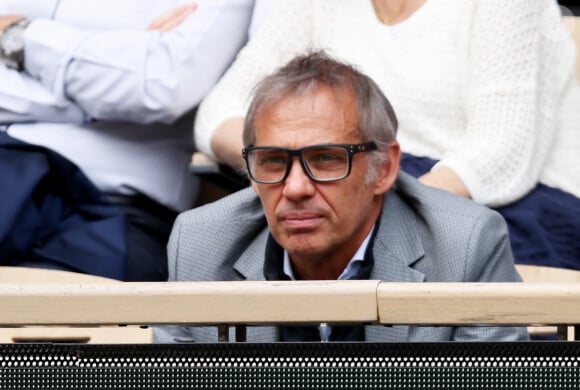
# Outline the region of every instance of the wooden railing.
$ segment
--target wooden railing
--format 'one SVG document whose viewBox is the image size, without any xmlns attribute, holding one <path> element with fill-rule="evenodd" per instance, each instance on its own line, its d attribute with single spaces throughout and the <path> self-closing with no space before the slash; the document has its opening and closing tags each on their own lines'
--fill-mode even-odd
<svg viewBox="0 0 580 390">
<path fill-rule="evenodd" d="M 562 327 L 580 325 L 580 284 L 574 283 L 389 283 L 372 280 L 368 281 L 252 282 L 113 283 L 63 284 L 48 283 L 0 284 L 0 326 L 49 325 L 145 325 L 168 324 L 208 325 L 240 325 L 331 323 L 346 323 L 427 325 L 553 325 Z"/>
</svg>

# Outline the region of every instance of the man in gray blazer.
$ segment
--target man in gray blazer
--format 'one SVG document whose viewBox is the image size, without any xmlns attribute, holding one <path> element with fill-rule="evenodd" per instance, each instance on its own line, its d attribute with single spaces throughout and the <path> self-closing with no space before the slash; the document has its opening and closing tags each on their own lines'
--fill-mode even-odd
<svg viewBox="0 0 580 390">
<path fill-rule="evenodd" d="M 352 67 L 332 59 L 322 51 L 296 58 L 258 84 L 245 120 L 243 154 L 252 186 L 209 205 L 181 214 L 174 226 L 169 245 L 169 269 L 171 281 L 374 279 L 396 282 L 517 282 L 521 280 L 514 267 L 505 222 L 499 214 L 464 198 L 423 185 L 399 170 L 400 148 L 395 138 L 397 119 L 389 102 L 375 83 Z M 518 327 L 462 327 L 366 326 L 326 326 L 249 327 L 246 340 L 253 342 L 286 341 L 373 341 L 526 340 L 526 329 Z M 154 330 L 157 342 L 217 342 L 218 331 L 212 327 L 163 326 Z"/>
</svg>

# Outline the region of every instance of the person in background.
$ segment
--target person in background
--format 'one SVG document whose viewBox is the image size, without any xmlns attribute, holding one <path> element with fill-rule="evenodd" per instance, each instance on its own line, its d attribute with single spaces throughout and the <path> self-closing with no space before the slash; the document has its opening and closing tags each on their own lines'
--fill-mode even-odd
<svg viewBox="0 0 580 390">
<path fill-rule="evenodd" d="M 298 0 L 285 2 L 269 14 L 269 19 L 242 51 L 232 66 L 202 104 L 195 123 L 194 136 L 200 150 L 236 168 L 244 166 L 241 154 L 243 121 L 253 86 L 256 82 L 295 55 L 311 49 L 325 49 L 335 56 L 358 66 L 388 94 L 397 112 L 400 124 L 399 139 L 403 152 L 402 169 L 417 177 L 422 183 L 457 194 L 498 210 L 507 219 L 516 262 L 580 269 L 580 98 L 575 62 L 575 45 L 560 19 L 560 11 L 555 0 L 526 1 L 474 0 L 461 1 L 449 0 Z"/>
<path fill-rule="evenodd" d="M 194 147 L 190 134 L 196 107 L 230 64 L 246 40 L 253 4 L 253 0 L 198 0 L 194 3 L 177 0 L 89 0 L 80 2 L 55 0 L 3 0 L 0 4 L 0 126 L 6 145 L 18 146 L 22 162 L 31 163 L 34 152 L 43 151 L 49 161 L 68 164 L 60 173 L 81 168 L 65 191 L 59 190 L 50 208 L 54 215 L 49 219 L 38 203 L 39 192 L 52 180 L 35 180 L 34 191 L 10 198 L 17 202 L 29 196 L 26 217 L 31 223 L 22 228 L 23 215 L 12 214 L 15 226 L 5 230 L 31 233 L 25 244 L 14 245 L 11 237 L 0 236 L 0 261 L 14 265 L 44 266 L 97 274 L 132 281 L 167 280 L 166 248 L 168 236 L 177 213 L 192 206 L 197 196 L 198 180 L 187 171 Z M 89 193 L 98 209 L 115 219 L 116 226 L 99 224 L 93 208 L 65 228 L 60 223 L 79 213 L 78 202 L 85 202 Z M 17 169 L 12 155 L 1 168 L 17 176 L 29 171 Z M 83 236 L 64 236 L 84 229 L 91 232 Z M 39 168 L 54 172 L 54 164 L 50 162 Z M 83 196 L 70 195 L 78 187 L 83 187 Z M 41 235 L 36 234 L 38 226 L 46 231 Z"/>
<path fill-rule="evenodd" d="M 391 282 L 520 282 L 513 261 L 505 222 L 498 213 L 469 200 L 424 186 L 398 169 L 401 153 L 396 137 L 397 119 L 390 103 L 377 85 L 350 65 L 339 62 L 322 52 L 314 52 L 296 58 L 257 84 L 244 126 L 244 157 L 252 188 L 244 189 L 210 204 L 185 212 L 178 217 L 168 245 L 170 281 L 317 280 L 370 279 Z M 423 341 L 526 340 L 526 328 L 499 327 L 328 326 L 250 327 L 246 339 L 252 342 L 288 341 Z M 157 342 L 193 341 L 198 342 L 216 342 L 218 331 L 206 327 L 160 326 L 153 331 Z"/>
</svg>

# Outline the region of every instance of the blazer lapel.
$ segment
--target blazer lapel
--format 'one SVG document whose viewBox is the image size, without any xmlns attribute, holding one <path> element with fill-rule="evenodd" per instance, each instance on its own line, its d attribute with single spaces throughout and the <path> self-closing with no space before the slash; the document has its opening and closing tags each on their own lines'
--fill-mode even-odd
<svg viewBox="0 0 580 390">
<path fill-rule="evenodd" d="M 423 282 L 425 278 L 424 274 L 412 268 L 413 264 L 425 256 L 418 231 L 415 211 L 404 201 L 396 191 L 391 190 L 386 196 L 373 248 L 374 266 L 370 278 L 387 282 Z M 408 340 L 409 326 L 369 326 L 365 327 L 367 341 L 382 342 L 387 341 L 396 342 Z"/>
<path fill-rule="evenodd" d="M 257 281 L 261 281 L 265 280 L 264 273 L 264 261 L 266 244 L 269 232 L 267 226 L 251 243 L 241 255 L 234 265 L 234 269 L 246 280 Z M 246 332 L 246 338 L 248 342 L 272 342 L 277 341 L 278 337 L 277 328 L 272 326 L 248 326 Z M 233 341 L 233 333 L 230 337 Z"/>
<path fill-rule="evenodd" d="M 257 281 L 261 281 L 265 280 L 264 271 L 265 251 L 267 239 L 269 234 L 269 230 L 266 226 L 252 241 L 240 255 L 238 259 L 234 264 L 234 269 L 246 280 Z"/>
</svg>

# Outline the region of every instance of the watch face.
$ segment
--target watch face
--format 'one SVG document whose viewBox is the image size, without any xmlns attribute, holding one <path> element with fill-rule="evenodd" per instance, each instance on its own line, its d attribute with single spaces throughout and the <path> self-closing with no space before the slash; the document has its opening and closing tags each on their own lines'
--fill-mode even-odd
<svg viewBox="0 0 580 390">
<path fill-rule="evenodd" d="M 6 30 L 3 35 L 0 43 L 5 53 L 9 55 L 16 52 L 22 51 L 24 47 L 24 29 L 16 26 Z"/>
</svg>

